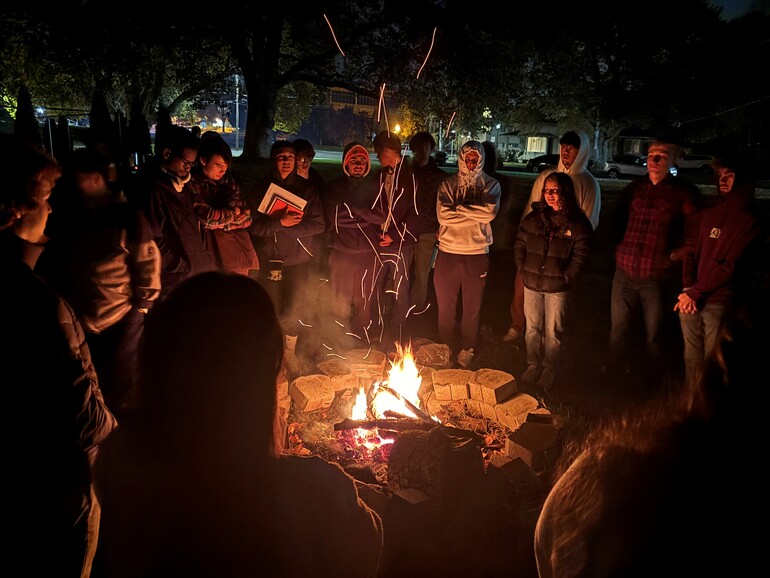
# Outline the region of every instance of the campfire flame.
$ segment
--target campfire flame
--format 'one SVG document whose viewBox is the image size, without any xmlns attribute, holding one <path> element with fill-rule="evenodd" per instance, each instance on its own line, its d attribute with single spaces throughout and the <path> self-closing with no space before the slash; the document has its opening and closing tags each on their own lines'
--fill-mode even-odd
<svg viewBox="0 0 770 578">
<path fill-rule="evenodd" d="M 350 416 L 355 420 L 363 420 L 369 418 L 381 419 L 387 417 L 388 413 L 394 413 L 413 418 L 417 417 L 404 400 L 419 408 L 420 404 L 418 392 L 422 382 L 422 378 L 414 360 L 410 343 L 404 347 L 396 343 L 396 361 L 388 361 L 391 365 L 386 382 L 375 382 L 370 393 L 371 402 L 367 404 L 367 394 L 361 386 Z M 370 450 L 386 443 L 393 443 L 393 440 L 380 438 L 376 429 L 370 430 L 359 428 L 356 436 L 360 444 L 365 446 Z"/>
</svg>

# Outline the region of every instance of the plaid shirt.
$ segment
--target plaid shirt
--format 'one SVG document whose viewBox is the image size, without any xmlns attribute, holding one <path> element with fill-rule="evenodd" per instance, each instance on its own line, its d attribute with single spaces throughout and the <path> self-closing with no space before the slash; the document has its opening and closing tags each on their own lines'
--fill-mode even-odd
<svg viewBox="0 0 770 578">
<path fill-rule="evenodd" d="M 251 214 L 241 194 L 239 183 L 228 173 L 217 182 L 209 178 L 201 171 L 195 171 L 185 187 L 192 199 L 195 213 L 200 223 L 207 229 L 222 229 L 226 231 L 250 227 L 252 222 Z"/>
<path fill-rule="evenodd" d="M 684 238 L 686 217 L 695 213 L 697 189 L 689 183 L 672 175 L 668 175 L 658 185 L 653 185 L 648 176 L 638 179 L 627 186 L 624 191 L 624 201 L 627 205 L 628 220 L 622 240 L 617 247 L 615 252 L 617 268 L 633 278 L 647 280 L 661 279 L 670 271 L 672 264 L 670 256 L 673 249 L 679 246 Z"/>
</svg>

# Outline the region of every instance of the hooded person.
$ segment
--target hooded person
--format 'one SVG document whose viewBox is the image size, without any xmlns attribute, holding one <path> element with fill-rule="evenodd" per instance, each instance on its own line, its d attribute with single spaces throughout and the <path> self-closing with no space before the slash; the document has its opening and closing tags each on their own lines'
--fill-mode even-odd
<svg viewBox="0 0 770 578">
<path fill-rule="evenodd" d="M 385 220 L 386 214 L 377 202 L 378 188 L 377 181 L 370 177 L 371 163 L 369 152 L 364 145 L 358 142 L 350 142 L 343 150 L 343 174 L 327 183 L 322 197 L 323 201 L 330 247 L 329 268 L 333 302 L 332 309 L 335 319 L 325 325 L 332 328 L 336 335 L 328 337 L 336 347 L 347 348 L 355 337 L 344 335 L 350 332 L 366 343 L 366 332 L 370 325 L 370 314 L 373 291 L 373 274 L 380 262 L 376 247 L 380 240 L 380 226 Z M 335 320 L 345 326 L 340 327 Z"/>
<path fill-rule="evenodd" d="M 462 313 L 460 325 L 460 341 L 456 360 L 459 365 L 467 369 L 474 357 L 480 322 L 480 314 L 489 263 L 489 248 L 493 241 L 492 222 L 499 208 L 501 189 L 499 182 L 483 172 L 484 149 L 480 142 L 471 140 L 461 147 L 458 156 L 458 172 L 444 180 L 439 187 L 437 200 L 438 232 L 438 253 L 435 261 L 434 280 L 438 309 L 438 326 L 440 338 L 451 347 L 455 344 L 455 323 L 458 301 L 462 297 Z"/>
<path fill-rule="evenodd" d="M 276 141 L 272 146 L 270 156 L 271 168 L 270 173 L 262 177 L 245 196 L 253 220 L 250 232 L 261 264 L 268 264 L 267 271 L 260 272 L 258 280 L 271 297 L 286 332 L 286 343 L 289 349 L 293 351 L 303 318 L 308 319 L 312 312 L 309 302 L 310 273 L 313 268 L 313 247 L 316 237 L 323 233 L 325 226 L 323 210 L 318 190 L 312 182 L 299 176 L 296 169 L 296 150 L 290 141 Z M 276 196 L 270 207 L 283 206 L 283 209 L 274 210 L 261 206 L 269 191 Z"/>
<path fill-rule="evenodd" d="M 566 131 L 560 140 L 560 152 L 559 161 L 556 169 L 543 170 L 538 176 L 532 186 L 530 197 L 523 210 L 522 219 L 532 210 L 531 204 L 540 198 L 543 182 L 548 174 L 555 171 L 562 172 L 569 174 L 573 182 L 578 205 L 589 220 L 594 230 L 598 227 L 601 207 L 601 193 L 600 186 L 596 178 L 590 173 L 588 166 L 591 148 L 588 136 L 584 131 Z"/>
<path fill-rule="evenodd" d="M 714 350 L 719 328 L 726 311 L 744 301 L 752 280 L 751 275 L 761 261 L 761 222 L 754 202 L 755 186 L 747 168 L 735 159 L 724 157 L 714 161 L 714 174 L 717 187 L 717 194 L 712 204 L 698 212 L 682 253 L 682 289 L 673 310 L 678 311 L 684 343 L 685 378 L 688 387 L 694 388 L 699 382 L 707 356 Z"/>
</svg>

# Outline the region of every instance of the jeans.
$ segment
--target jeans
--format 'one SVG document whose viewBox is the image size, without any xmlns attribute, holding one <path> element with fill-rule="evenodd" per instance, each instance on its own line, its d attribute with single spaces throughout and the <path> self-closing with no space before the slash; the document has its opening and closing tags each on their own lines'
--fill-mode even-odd
<svg viewBox="0 0 770 578">
<path fill-rule="evenodd" d="M 648 352 L 654 355 L 658 354 L 661 324 L 663 318 L 662 297 L 663 291 L 661 282 L 654 280 L 645 280 L 632 278 L 617 268 L 612 283 L 610 311 L 611 315 L 611 324 L 609 340 L 610 357 L 612 361 L 619 362 L 625 359 L 627 345 L 634 312 L 637 303 L 641 305 L 646 333 L 646 343 Z"/>
<path fill-rule="evenodd" d="M 691 314 L 678 313 L 684 341 L 685 380 L 688 387 L 695 387 L 701 378 L 705 358 L 712 352 L 715 346 L 718 332 L 725 309 L 724 304 L 708 304 L 701 310 Z"/>
<path fill-rule="evenodd" d="M 525 339 L 527 366 L 538 365 L 556 374 L 560 353 L 561 341 L 564 330 L 564 320 L 569 292 L 549 293 L 534 291 L 524 287 L 524 313 L 526 321 Z"/>
</svg>

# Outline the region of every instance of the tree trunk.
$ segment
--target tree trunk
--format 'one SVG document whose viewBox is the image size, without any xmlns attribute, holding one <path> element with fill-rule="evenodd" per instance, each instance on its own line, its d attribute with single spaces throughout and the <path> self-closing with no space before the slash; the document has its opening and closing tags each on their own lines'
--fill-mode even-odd
<svg viewBox="0 0 770 578">
<path fill-rule="evenodd" d="M 275 103 L 277 98 L 278 88 L 270 85 L 266 82 L 260 82 L 252 72 L 243 76 L 248 92 L 248 110 L 242 156 L 246 158 L 268 158 L 272 144 L 272 129 L 275 118 Z"/>
</svg>

